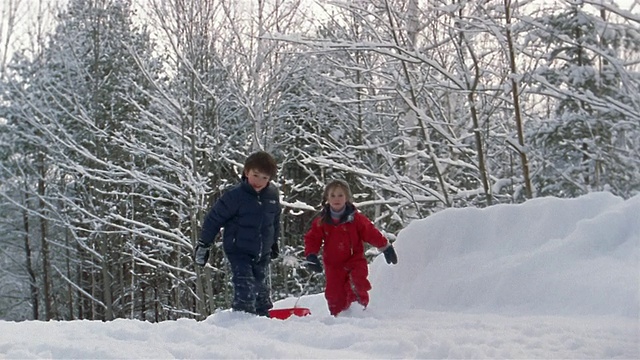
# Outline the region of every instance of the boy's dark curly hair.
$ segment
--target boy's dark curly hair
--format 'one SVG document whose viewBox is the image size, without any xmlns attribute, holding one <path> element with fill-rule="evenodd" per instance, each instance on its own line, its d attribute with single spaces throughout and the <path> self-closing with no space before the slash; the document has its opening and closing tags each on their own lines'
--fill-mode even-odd
<svg viewBox="0 0 640 360">
<path fill-rule="evenodd" d="M 253 169 L 269 175 L 271 179 L 275 178 L 277 171 L 277 164 L 275 160 L 269 153 L 263 151 L 259 151 L 252 154 L 245 160 L 243 172 L 245 174 L 249 171 Z"/>
</svg>

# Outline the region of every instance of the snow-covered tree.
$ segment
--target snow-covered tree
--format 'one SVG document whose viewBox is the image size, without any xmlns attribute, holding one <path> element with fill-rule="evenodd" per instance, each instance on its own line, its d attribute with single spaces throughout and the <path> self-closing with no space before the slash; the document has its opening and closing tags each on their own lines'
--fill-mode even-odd
<svg viewBox="0 0 640 360">
<path fill-rule="evenodd" d="M 136 166 L 146 161 L 143 154 L 128 151 L 118 139 L 126 138 L 137 121 L 141 106 L 148 102 L 140 88 L 144 88 L 145 78 L 139 75 L 138 59 L 150 60 L 152 46 L 144 32 L 136 29 L 131 20 L 132 9 L 127 1 L 78 1 L 69 2 L 68 7 L 59 15 L 59 23 L 45 49 L 31 59 L 24 58 L 16 60 L 16 69 L 9 84 L 12 91 L 7 117 L 14 133 L 25 146 L 16 149 L 19 156 L 35 158 L 26 166 L 34 169 L 33 175 L 37 181 L 36 199 L 39 203 L 42 268 L 46 318 L 98 318 L 111 319 L 120 311 L 113 306 L 125 302 L 126 295 L 111 285 L 125 281 L 131 274 L 120 271 L 129 263 L 122 254 L 127 253 L 130 230 L 122 227 L 121 218 L 135 219 L 146 211 L 143 207 L 134 212 L 131 190 L 143 192 L 130 184 L 144 188 L 146 184 L 136 177 Z M 73 293 L 60 285 L 47 293 L 55 272 L 56 280 L 73 287 Z M 131 54 L 130 49 L 137 49 L 137 57 Z"/>
<path fill-rule="evenodd" d="M 602 7 L 599 17 L 592 7 L 573 3 L 559 13 L 535 19 L 536 29 L 531 32 L 531 41 L 537 41 L 544 46 L 541 62 L 532 75 L 539 93 L 550 99 L 548 117 L 530 125 L 530 131 L 539 158 L 535 181 L 539 195 L 551 195 L 565 197 L 574 197 L 590 191 L 609 190 L 626 198 L 640 191 L 638 133 L 640 129 L 638 93 L 640 88 L 623 57 L 623 53 L 640 51 L 640 26 L 636 23 L 624 21 Z"/>
</svg>

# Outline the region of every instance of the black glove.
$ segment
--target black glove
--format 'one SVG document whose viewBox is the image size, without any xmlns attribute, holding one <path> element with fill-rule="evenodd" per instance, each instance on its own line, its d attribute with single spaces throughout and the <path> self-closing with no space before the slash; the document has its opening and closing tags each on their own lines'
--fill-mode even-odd
<svg viewBox="0 0 640 360">
<path fill-rule="evenodd" d="M 205 245 L 201 242 L 198 242 L 194 251 L 194 261 L 197 265 L 201 266 L 205 266 L 209 258 L 210 250 L 210 246 L 212 245 Z"/>
<path fill-rule="evenodd" d="M 270 256 L 272 260 L 274 260 L 278 258 L 279 254 L 279 247 L 277 242 L 274 242 L 274 243 L 271 248 L 271 251 Z"/>
<path fill-rule="evenodd" d="M 305 265 L 307 268 L 315 272 L 320 273 L 324 270 L 317 255 L 315 254 L 311 254 L 306 257 L 307 262 Z"/>
<path fill-rule="evenodd" d="M 387 264 L 397 264 L 398 258 L 397 260 L 397 255 L 392 245 L 390 243 L 388 246 L 383 252 Z"/>
</svg>

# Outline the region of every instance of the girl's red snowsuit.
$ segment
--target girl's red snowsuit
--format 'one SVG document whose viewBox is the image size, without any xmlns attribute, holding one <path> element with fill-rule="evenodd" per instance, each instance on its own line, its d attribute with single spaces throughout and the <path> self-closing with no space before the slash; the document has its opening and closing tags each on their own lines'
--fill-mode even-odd
<svg viewBox="0 0 640 360">
<path fill-rule="evenodd" d="M 318 254 L 324 244 L 323 254 L 326 282 L 325 296 L 331 314 L 335 316 L 342 311 L 347 309 L 352 302 L 356 301 L 366 307 L 369 302 L 368 291 L 372 288 L 368 280 L 368 265 L 364 253 L 364 241 L 378 248 L 385 248 L 389 242 L 367 217 L 359 212 L 352 204 L 347 202 L 345 212 L 340 220 L 336 223 L 331 219 L 328 204 L 323 210 L 321 216 L 314 220 L 311 228 L 304 237 L 305 245 L 305 257 L 311 254 Z"/>
</svg>

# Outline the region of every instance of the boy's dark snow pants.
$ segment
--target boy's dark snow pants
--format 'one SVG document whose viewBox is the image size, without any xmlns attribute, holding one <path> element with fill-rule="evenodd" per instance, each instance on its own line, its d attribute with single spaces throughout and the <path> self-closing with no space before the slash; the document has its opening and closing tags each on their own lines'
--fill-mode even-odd
<svg viewBox="0 0 640 360">
<path fill-rule="evenodd" d="M 273 307 L 270 297 L 270 290 L 267 283 L 268 269 L 270 258 L 269 254 L 264 255 L 258 260 L 247 254 L 234 253 L 226 255 L 230 263 L 232 272 L 232 279 L 234 290 L 234 298 L 232 308 L 235 311 L 242 311 L 255 314 L 262 316 L 268 316 L 268 310 Z"/>
</svg>

